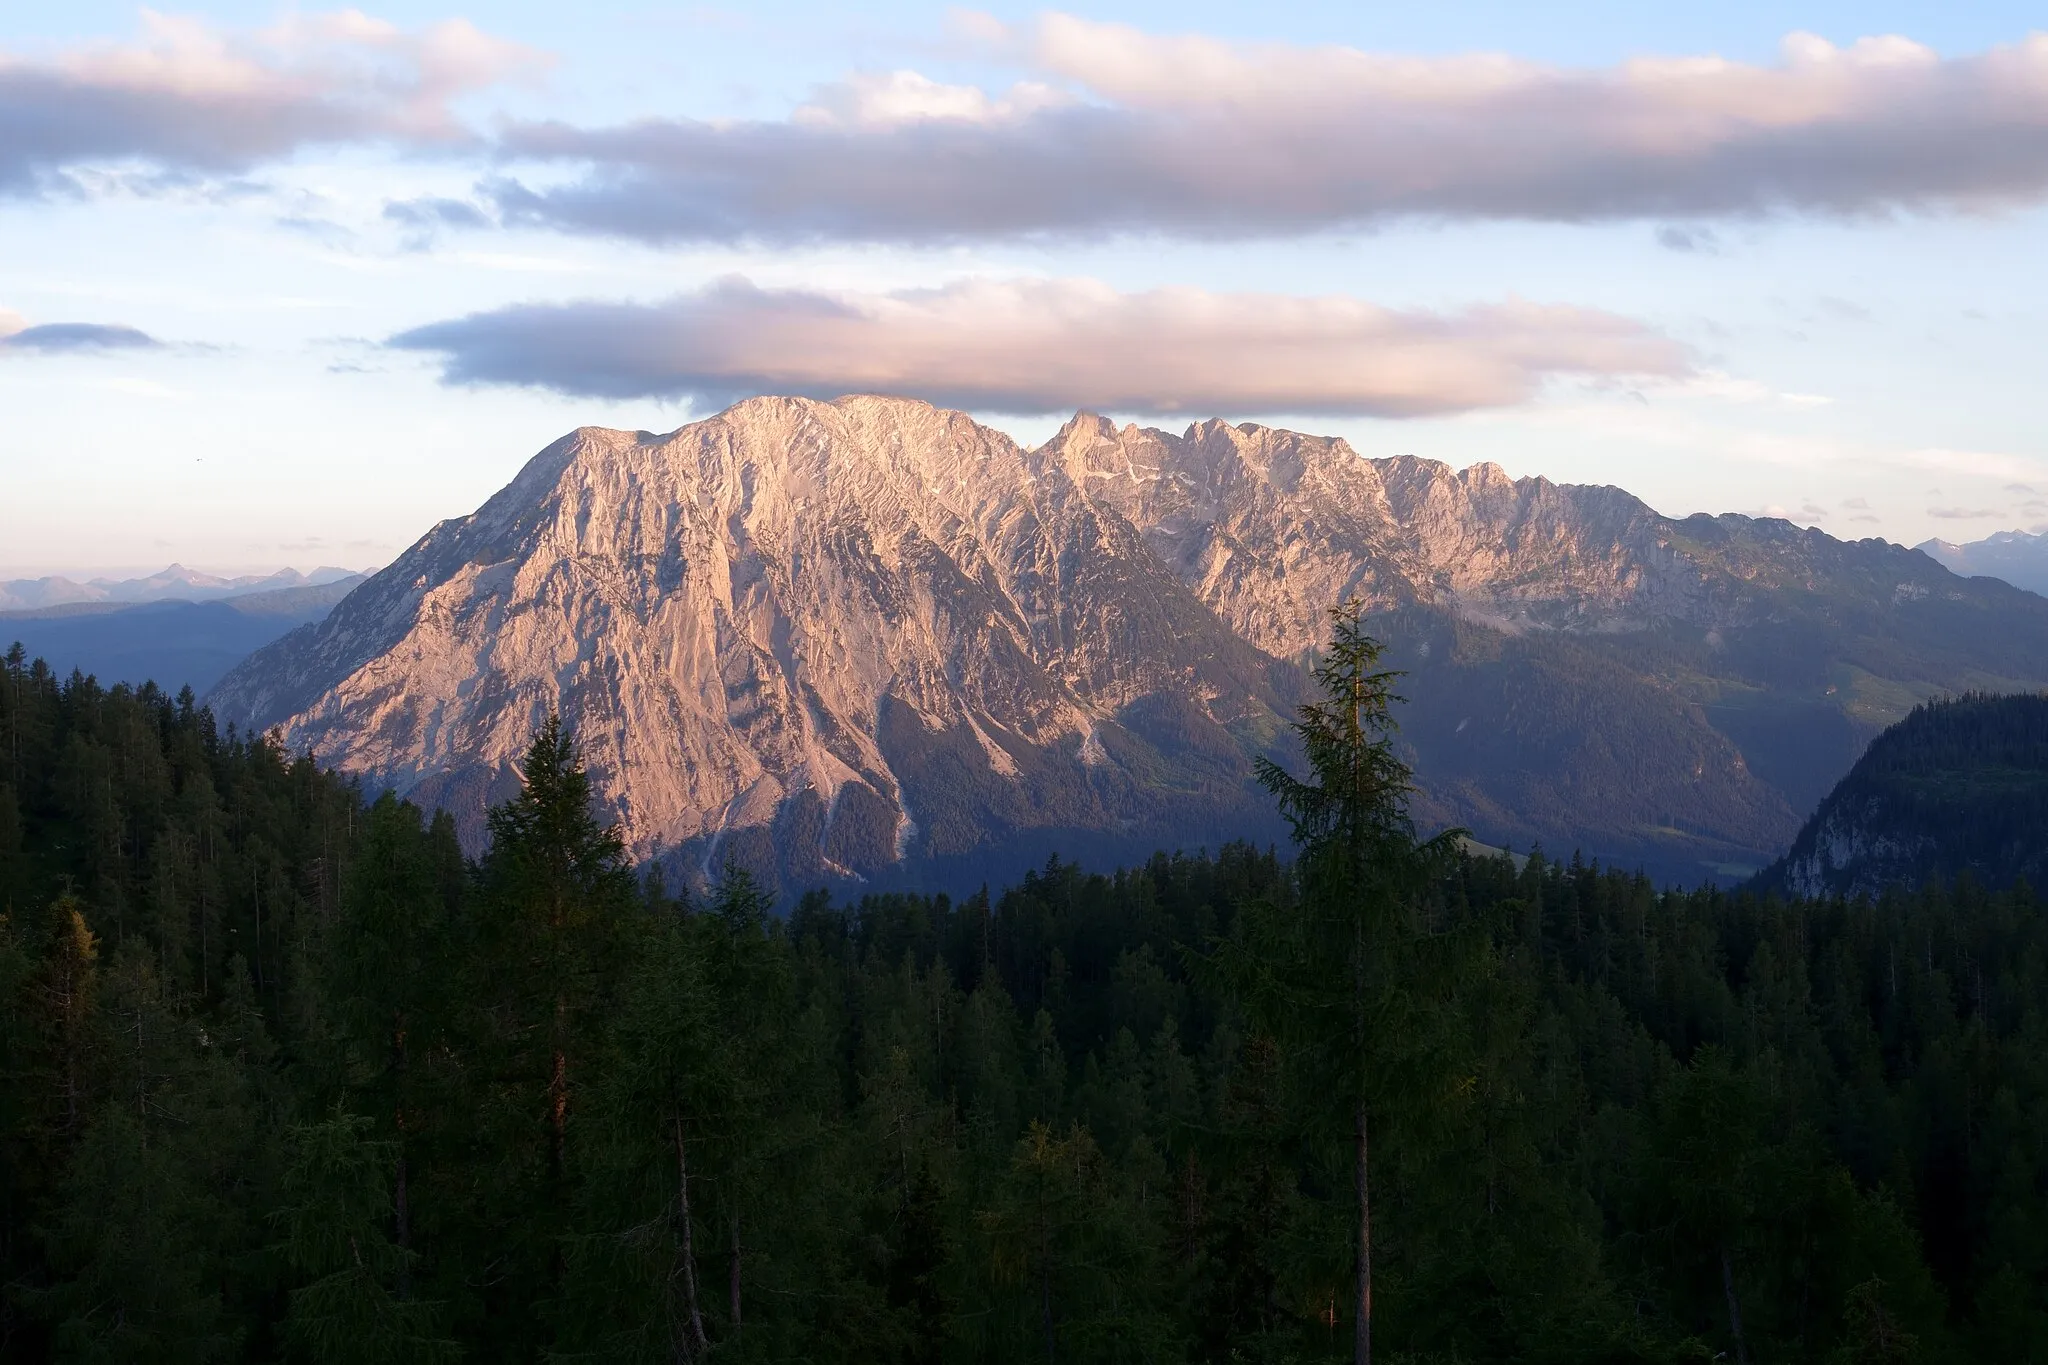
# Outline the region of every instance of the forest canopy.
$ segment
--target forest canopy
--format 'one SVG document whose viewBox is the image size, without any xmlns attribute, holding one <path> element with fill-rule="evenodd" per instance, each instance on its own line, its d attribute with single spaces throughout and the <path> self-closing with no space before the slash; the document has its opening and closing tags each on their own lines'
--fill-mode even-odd
<svg viewBox="0 0 2048 1365">
<path fill-rule="evenodd" d="M 1332 760 L 1273 780 L 1300 846 L 1177 851 L 1113 873 L 1054 860 L 1009 888 L 770 902 L 737 868 L 688 886 L 633 868 L 593 809 L 572 735 L 543 726 L 482 856 L 465 860 L 450 823 L 214 723 L 192 697 L 56 677 L 13 652 L 0 673 L 0 1347 L 6 1360 L 1318 1361 L 1357 1353 L 1365 1115 L 1370 1117 L 1372 1349 L 1395 1361 L 1915 1361 L 2048 1359 L 2048 928 L 2031 889 L 1936 883 L 1847 900 L 1659 889 L 1639 874 L 1531 855 L 1524 864 L 1417 842 L 1401 811 L 1402 771 L 1372 767 L 1391 697 L 1359 697 L 1373 657 L 1331 686 Z M 1326 820 L 1315 803 L 1376 771 L 1384 783 Z"/>
</svg>

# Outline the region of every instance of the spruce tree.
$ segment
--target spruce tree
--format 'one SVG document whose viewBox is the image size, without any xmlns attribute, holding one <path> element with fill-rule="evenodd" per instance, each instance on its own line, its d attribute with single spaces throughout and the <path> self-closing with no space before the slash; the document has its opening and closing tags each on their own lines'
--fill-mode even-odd
<svg viewBox="0 0 2048 1365">
<path fill-rule="evenodd" d="M 1300 779 L 1272 760 L 1262 760 L 1259 775 L 1290 825 L 1297 847 L 1297 897 L 1251 907 L 1217 963 L 1253 1021 L 1278 1042 L 1299 1089 L 1306 1122 L 1322 1137 L 1348 1136 L 1353 1194 L 1353 1358 L 1358 1365 L 1372 1361 L 1373 1279 L 1371 1144 L 1375 1119 L 1413 1117 L 1446 1098 L 1454 1080 L 1447 1058 L 1456 1041 L 1455 992 L 1473 940 L 1427 921 L 1420 892 L 1455 852 L 1458 830 L 1419 843 L 1407 811 L 1412 776 L 1393 748 L 1394 672 L 1380 667 L 1382 644 L 1366 632 L 1360 602 L 1333 610 L 1333 639 L 1313 671 L 1322 698 L 1302 707 L 1294 726 L 1309 772 Z"/>
<path fill-rule="evenodd" d="M 480 868 L 481 898 L 478 947 L 488 965 L 482 1066 L 495 1081 L 484 1118 L 498 1167 L 495 1208 L 484 1222 L 502 1222 L 513 1233 L 497 1251 L 511 1263 L 487 1306 L 493 1329 L 507 1331 L 506 1350 L 530 1351 L 538 1329 L 528 1314 L 550 1311 L 562 1288 L 573 1192 L 572 1135 L 584 1088 L 592 1083 L 641 903 L 616 827 L 600 821 L 592 807 L 591 785 L 575 743 L 556 714 L 539 726 L 522 765 L 523 789 L 488 815 L 492 844 Z"/>
</svg>

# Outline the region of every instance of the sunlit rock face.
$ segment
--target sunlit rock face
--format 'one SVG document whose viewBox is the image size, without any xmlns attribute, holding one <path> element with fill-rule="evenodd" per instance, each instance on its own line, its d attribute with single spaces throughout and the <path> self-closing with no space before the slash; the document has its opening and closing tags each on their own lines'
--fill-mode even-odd
<svg viewBox="0 0 2048 1365">
<path fill-rule="evenodd" d="M 666 436 L 583 429 L 549 447 L 474 516 L 438 526 L 313 631 L 254 658 L 216 689 L 214 705 L 246 725 L 282 724 L 286 744 L 453 809 L 473 838 L 484 806 L 507 793 L 536 719 L 555 706 L 571 719 L 604 799 L 638 854 L 680 850 L 702 862 L 741 853 L 788 876 L 871 876 L 899 862 L 966 856 L 1020 836 L 1104 833 L 1172 842 L 1224 838 L 1238 821 L 1269 833 L 1272 821 L 1251 799 L 1251 757 L 1272 743 L 1299 679 L 1233 633 L 1148 550 L 1125 518 L 1075 485 L 1060 464 L 962 416 L 907 401 L 859 398 L 830 403 L 760 398 Z"/>
<path fill-rule="evenodd" d="M 665 436 L 584 428 L 549 446 L 473 516 L 442 523 L 331 613 L 246 660 L 208 698 L 225 721 L 282 731 L 284 743 L 451 812 L 474 848 L 489 804 L 516 789 L 516 764 L 538 719 L 554 707 L 573 723 L 604 804 L 635 852 L 702 873 L 736 859 L 790 888 L 825 880 L 888 882 L 1010 875 L 1054 851 L 1100 861 L 1282 832 L 1254 777 L 1259 756 L 1287 757 L 1286 720 L 1308 689 L 1304 667 L 1337 601 L 1364 596 L 1409 678 L 1403 723 L 1424 822 L 1465 822 L 1490 840 L 1643 859 L 1668 872 L 1768 860 L 1888 713 L 1953 675 L 2048 679 L 2048 621 L 1907 551 L 1739 517 L 1666 519 L 1620 489 L 1565 486 L 1411 458 L 1365 459 L 1342 441 L 1210 420 L 1176 435 L 1080 415 L 1036 450 L 956 413 L 910 400 L 856 396 L 836 401 L 755 398 Z M 1824 737 L 1788 759 L 1783 727 Z M 1890 669 L 1855 642 L 1892 641 Z"/>
</svg>

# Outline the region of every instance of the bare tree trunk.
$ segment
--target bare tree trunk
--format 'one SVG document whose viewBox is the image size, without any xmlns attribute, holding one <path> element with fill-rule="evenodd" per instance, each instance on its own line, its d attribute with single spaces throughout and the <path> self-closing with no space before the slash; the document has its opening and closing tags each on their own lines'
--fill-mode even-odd
<svg viewBox="0 0 2048 1365">
<path fill-rule="evenodd" d="M 393 1062 L 397 1082 L 394 1100 L 394 1125 L 398 1138 L 394 1188 L 395 1239 L 400 1252 L 396 1275 L 398 1298 L 409 1298 L 410 1272 L 409 1171 L 405 1152 L 406 1128 L 404 1101 L 407 1064 L 406 1033 L 402 1011 L 394 1011 Z"/>
<path fill-rule="evenodd" d="M 678 1226 L 680 1241 L 680 1271 L 683 1281 L 683 1294 L 687 1320 L 686 1334 L 673 1358 L 679 1361 L 691 1359 L 703 1352 L 707 1345 L 699 1304 L 694 1253 L 692 1216 L 690 1206 L 686 1148 L 682 1117 L 678 1115 L 672 1121 L 679 1179 Z"/>
<path fill-rule="evenodd" d="M 559 1182 L 565 1171 L 567 1091 L 564 1019 L 567 1011 L 566 1002 L 558 996 L 555 1006 L 555 1030 L 549 1091 L 551 1134 L 551 1161 L 552 1173 Z"/>
<path fill-rule="evenodd" d="M 1354 1353 L 1354 1365 L 1370 1365 L 1372 1357 L 1371 1332 L 1372 1298 L 1371 1223 L 1369 1184 L 1369 1121 L 1367 1108 L 1361 1103 L 1356 1115 L 1355 1175 L 1358 1221 L 1358 1259 Z"/>
<path fill-rule="evenodd" d="M 1042 1171 L 1038 1174 L 1037 1203 L 1037 1226 L 1039 1245 L 1039 1266 L 1041 1301 L 1041 1315 L 1047 1365 L 1053 1365 L 1056 1348 L 1056 1337 L 1052 1298 L 1050 1233 L 1045 1206 L 1044 1189 L 1044 1175 Z"/>
<path fill-rule="evenodd" d="M 729 1303 L 731 1334 L 736 1340 L 742 1325 L 742 1253 L 740 1215 L 738 1201 L 735 1195 L 730 1217 L 731 1250 L 729 1268 Z"/>
<path fill-rule="evenodd" d="M 1041 1313 L 1047 1365 L 1052 1365 L 1055 1359 L 1056 1341 L 1052 1304 L 1049 1260 L 1042 1257 L 1040 1267 Z"/>
<path fill-rule="evenodd" d="M 1721 1267 L 1726 1305 L 1735 1346 L 1738 1365 L 1748 1365 L 1748 1360 L 1740 1310 L 1732 1272 L 1732 1259 L 1729 1249 L 1724 1245 L 1721 1250 Z"/>
<path fill-rule="evenodd" d="M 262 987 L 262 972 L 261 907 L 260 888 L 257 869 L 252 861 L 251 869 L 252 879 L 252 909 L 254 928 L 254 958 L 253 969 L 254 985 L 260 998 Z"/>
</svg>

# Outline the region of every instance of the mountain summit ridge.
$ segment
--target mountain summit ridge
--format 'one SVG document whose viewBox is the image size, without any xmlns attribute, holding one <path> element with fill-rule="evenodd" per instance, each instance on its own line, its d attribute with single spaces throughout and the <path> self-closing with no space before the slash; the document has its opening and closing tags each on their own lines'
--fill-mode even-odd
<svg viewBox="0 0 2048 1365">
<path fill-rule="evenodd" d="M 1884 718 L 1945 687 L 2048 678 L 2048 602 L 1951 576 L 1920 554 L 1737 517 L 1666 519 L 1623 490 L 1509 478 L 1496 466 L 1362 457 L 1344 441 L 1212 419 L 1175 435 L 1080 414 L 1038 447 L 916 400 L 857 395 L 833 401 L 758 397 L 664 435 L 583 427 L 542 450 L 472 516 L 442 522 L 317 624 L 258 652 L 210 696 L 221 715 L 454 812 L 474 838 L 485 806 L 514 789 L 514 765 L 538 716 L 557 706 L 575 723 L 603 800 L 637 855 L 674 857 L 700 868 L 737 856 L 786 880 L 898 877 L 945 866 L 1000 873 L 1054 849 L 1112 854 L 1279 833 L 1251 762 L 1285 752 L 1287 718 L 1306 690 L 1301 662 L 1323 637 L 1327 608 L 1353 593 L 1369 600 L 1411 681 L 1404 723 L 1421 782 L 1420 818 L 1470 824 L 1494 841 L 1571 840 L 1611 856 L 1664 856 L 1685 867 L 1766 860 L 1798 825 L 1791 789 L 1831 783 Z M 1783 780 L 1772 728 L 1789 724 L 1841 743 Z"/>
</svg>

